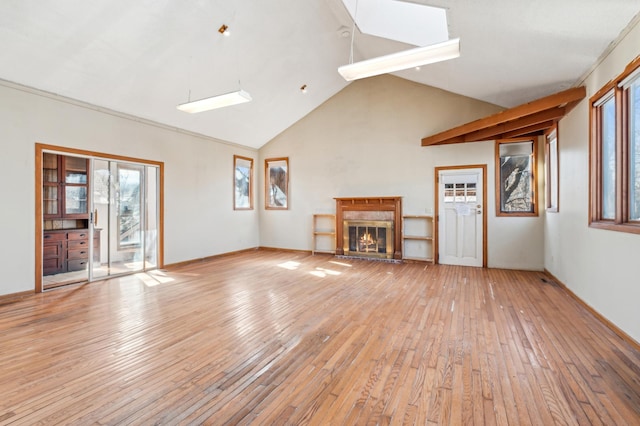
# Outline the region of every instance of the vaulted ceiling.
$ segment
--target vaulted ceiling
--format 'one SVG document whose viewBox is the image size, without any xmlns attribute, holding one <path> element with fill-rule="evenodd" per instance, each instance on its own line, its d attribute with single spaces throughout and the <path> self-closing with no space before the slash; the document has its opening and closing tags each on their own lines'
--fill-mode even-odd
<svg viewBox="0 0 640 426">
<path fill-rule="evenodd" d="M 349 84 L 337 72 L 338 66 L 348 63 L 353 23 L 341 0 L 141 0 L 3 0 L 0 4 L 0 79 L 17 83 L 200 134 L 257 149 Z M 461 58 L 396 73 L 400 77 L 506 107 L 518 105 L 573 87 L 640 11 L 639 0 L 416 0 L 412 2 L 446 8 L 450 38 L 461 38 Z M 252 94 L 253 102 L 193 115 L 176 110 L 177 104 L 241 88 Z M 354 35 L 354 60 L 361 60 L 414 47 L 356 31 Z M 228 25 L 232 36 L 223 38 L 217 31 L 222 24 Z M 403 22 L 389 21 L 390 26 L 403 26 Z M 299 89 L 307 84 L 306 95 Z M 366 3 L 382 0 L 358 0 Z"/>
</svg>

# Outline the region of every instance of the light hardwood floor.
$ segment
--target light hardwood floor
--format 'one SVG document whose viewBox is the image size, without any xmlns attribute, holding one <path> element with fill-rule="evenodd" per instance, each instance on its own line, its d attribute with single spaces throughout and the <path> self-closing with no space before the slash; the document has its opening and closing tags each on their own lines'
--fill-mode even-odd
<svg viewBox="0 0 640 426">
<path fill-rule="evenodd" d="M 591 315 L 542 273 L 346 260 L 327 255 L 266 251 L 252 251 L 158 272 L 56 290 L 0 305 L 0 424 L 318 424 L 443 424 L 510 425 L 593 424 L 640 424 L 640 354 Z"/>
</svg>

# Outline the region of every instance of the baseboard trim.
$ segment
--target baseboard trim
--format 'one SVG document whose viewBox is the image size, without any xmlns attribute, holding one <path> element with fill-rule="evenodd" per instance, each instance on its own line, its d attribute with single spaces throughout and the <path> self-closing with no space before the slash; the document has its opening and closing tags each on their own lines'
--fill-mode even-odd
<svg viewBox="0 0 640 426">
<path fill-rule="evenodd" d="M 575 300 L 618 336 L 639 351 L 640 351 L 640 342 L 637 341 L 601 314 L 578 296 L 561 281 L 545 268 L 544 273 L 557 283 L 561 287 Z"/>
<path fill-rule="evenodd" d="M 27 291 L 7 294 L 5 295 L 0 295 L 0 305 L 3 305 L 13 303 L 36 294 L 32 289 L 31 291 Z"/>
<path fill-rule="evenodd" d="M 201 263 L 206 262 L 224 257 L 243 253 L 247 252 L 256 251 L 260 248 L 255 247 L 251 248 L 218 254 L 201 258 L 197 258 L 175 263 L 167 264 L 161 269 L 175 269 L 190 265 L 197 263 Z"/>
<path fill-rule="evenodd" d="M 286 252 L 290 253 L 311 254 L 311 250 L 289 249 L 288 249 L 273 247 L 272 247 L 261 246 L 257 248 L 260 250 L 271 251 Z"/>
</svg>

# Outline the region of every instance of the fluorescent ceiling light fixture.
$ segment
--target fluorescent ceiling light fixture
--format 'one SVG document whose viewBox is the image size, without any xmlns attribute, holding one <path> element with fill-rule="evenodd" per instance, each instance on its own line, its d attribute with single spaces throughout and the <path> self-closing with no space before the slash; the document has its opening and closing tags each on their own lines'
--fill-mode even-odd
<svg viewBox="0 0 640 426">
<path fill-rule="evenodd" d="M 338 70 L 345 80 L 349 81 L 402 70 L 456 58 L 460 56 L 459 45 L 459 38 L 440 43 L 424 47 L 420 47 L 341 66 Z"/>
<path fill-rule="evenodd" d="M 182 111 L 190 113 L 197 113 L 223 107 L 230 106 L 251 101 L 252 99 L 249 93 L 243 90 L 224 94 L 190 102 L 178 105 L 177 108 Z"/>
</svg>

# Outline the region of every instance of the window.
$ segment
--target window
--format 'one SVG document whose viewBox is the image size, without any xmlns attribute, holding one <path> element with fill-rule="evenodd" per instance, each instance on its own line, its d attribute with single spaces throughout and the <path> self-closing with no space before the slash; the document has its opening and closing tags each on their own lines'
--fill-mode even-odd
<svg viewBox="0 0 640 426">
<path fill-rule="evenodd" d="M 289 172 L 289 168 L 288 157 L 277 158 L 265 159 L 265 209 L 280 209 L 285 210 L 289 208 L 289 194 L 288 190 Z"/>
<path fill-rule="evenodd" d="M 553 126 L 545 135 L 545 166 L 546 180 L 546 206 L 547 212 L 558 212 L 559 192 L 559 175 L 558 152 L 557 126 Z"/>
<path fill-rule="evenodd" d="M 476 183 L 468 182 L 470 183 L 445 183 L 445 187 L 444 200 L 445 203 L 477 203 L 477 196 Z"/>
<path fill-rule="evenodd" d="M 253 159 L 247 157 L 243 157 L 238 155 L 234 155 L 234 210 L 253 210 Z"/>
<path fill-rule="evenodd" d="M 537 216 L 537 207 L 536 196 L 537 192 L 535 171 L 536 167 L 536 154 L 537 144 L 535 139 L 496 140 L 496 216 Z"/>
<path fill-rule="evenodd" d="M 628 66 L 624 73 L 604 87 L 591 99 L 591 111 L 590 226 L 599 228 L 636 233 L 640 233 L 640 57 Z"/>
</svg>

